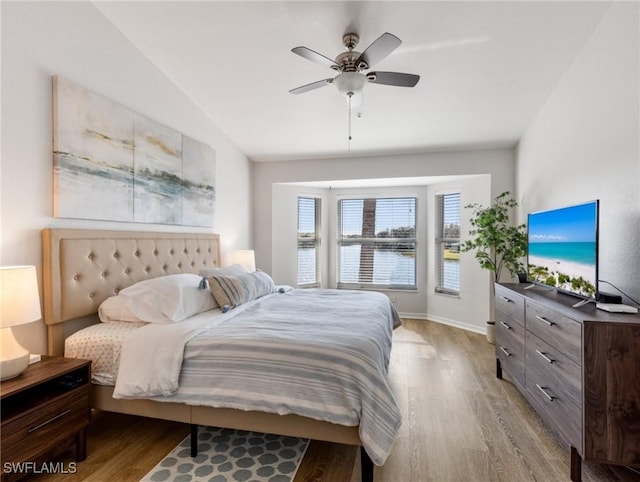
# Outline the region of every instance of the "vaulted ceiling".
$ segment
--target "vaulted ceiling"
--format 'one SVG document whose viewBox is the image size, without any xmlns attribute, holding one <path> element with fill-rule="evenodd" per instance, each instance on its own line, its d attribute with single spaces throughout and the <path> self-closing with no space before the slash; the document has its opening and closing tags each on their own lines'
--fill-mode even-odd
<svg viewBox="0 0 640 482">
<path fill-rule="evenodd" d="M 93 2 L 115 26 L 222 129 L 253 161 L 319 158 L 399 152 L 515 145 L 546 99 L 595 30 L 611 2 L 507 1 L 488 2 L 476 1 L 381 1 L 323 2 L 297 1 L 103 2 Z M 399 48 L 375 65 L 372 70 L 408 72 L 422 77 L 415 88 L 366 84 L 363 104 L 352 112 L 352 142 L 348 145 L 348 104 L 333 85 L 298 95 L 289 94 L 289 89 L 337 75 L 330 69 L 291 53 L 291 48 L 302 45 L 333 59 L 344 50 L 342 36 L 349 31 L 360 35 L 360 44 L 354 49 L 360 52 L 384 32 L 390 32 L 404 41 Z"/>
</svg>

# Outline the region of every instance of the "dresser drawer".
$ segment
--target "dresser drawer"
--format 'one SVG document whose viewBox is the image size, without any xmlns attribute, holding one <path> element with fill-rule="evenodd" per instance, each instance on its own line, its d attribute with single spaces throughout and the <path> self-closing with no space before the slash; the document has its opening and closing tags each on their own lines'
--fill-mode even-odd
<svg viewBox="0 0 640 482">
<path fill-rule="evenodd" d="M 536 372 L 531 372 L 527 366 L 526 378 L 527 384 L 526 389 L 527 397 L 537 410 L 539 414 L 545 421 L 549 425 L 552 430 L 559 434 L 564 441 L 577 449 L 582 455 L 582 410 L 571 402 L 567 396 L 557 392 L 545 385 L 545 377 L 540 377 Z"/>
<path fill-rule="evenodd" d="M 557 349 L 579 365 L 581 365 L 581 344 L 581 324 L 576 321 L 548 308 L 529 301 L 526 301 L 526 329 L 544 341 Z"/>
<path fill-rule="evenodd" d="M 559 397 L 566 398 L 577 406 L 582 406 L 582 391 L 581 368 L 567 357 L 551 346 L 530 333 L 526 332 L 526 363 L 527 385 L 531 384 L 530 380 L 537 380 L 541 386 L 547 387 Z"/>
<path fill-rule="evenodd" d="M 524 364 L 525 360 L 524 341 L 524 327 L 508 318 L 496 321 L 495 329 L 496 351 L 496 356 L 500 361 L 503 369 L 508 372 L 523 388 L 525 381 L 525 371 Z"/>
<path fill-rule="evenodd" d="M 495 309 L 515 321 L 521 324 L 524 324 L 524 317 L 525 313 L 524 302 L 524 298 L 509 290 L 499 285 L 495 285 Z"/>
<path fill-rule="evenodd" d="M 1 442 L 2 460 L 14 462 L 33 460 L 48 447 L 54 446 L 82 430 L 89 424 L 89 386 L 85 385 L 75 390 L 57 397 L 53 400 L 8 421 L 2 424 L 2 437 Z"/>
</svg>

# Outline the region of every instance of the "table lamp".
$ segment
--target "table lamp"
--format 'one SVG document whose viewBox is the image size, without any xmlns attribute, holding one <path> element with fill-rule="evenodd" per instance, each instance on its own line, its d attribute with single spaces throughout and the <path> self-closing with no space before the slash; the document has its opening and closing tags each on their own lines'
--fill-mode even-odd
<svg viewBox="0 0 640 482">
<path fill-rule="evenodd" d="M 256 272 L 255 259 L 255 255 L 253 250 L 237 250 L 232 252 L 232 264 L 238 264 L 244 267 L 251 272 Z"/>
<path fill-rule="evenodd" d="M 4 381 L 18 376 L 25 370 L 29 363 L 30 355 L 28 351 L 18 343 L 13 334 L 11 327 L 32 322 L 41 319 L 41 308 L 35 266 L 9 266 L 0 268 L 0 380 Z"/>
</svg>

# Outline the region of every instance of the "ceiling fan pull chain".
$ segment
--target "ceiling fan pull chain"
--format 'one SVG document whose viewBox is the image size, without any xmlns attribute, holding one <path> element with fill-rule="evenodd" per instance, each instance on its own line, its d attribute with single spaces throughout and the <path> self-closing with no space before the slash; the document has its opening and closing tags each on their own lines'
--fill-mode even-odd
<svg viewBox="0 0 640 482">
<path fill-rule="evenodd" d="M 348 152 L 350 152 L 351 143 L 352 137 L 351 132 L 351 128 L 352 110 L 351 105 L 352 97 L 353 93 L 348 93 L 348 146 Z"/>
</svg>

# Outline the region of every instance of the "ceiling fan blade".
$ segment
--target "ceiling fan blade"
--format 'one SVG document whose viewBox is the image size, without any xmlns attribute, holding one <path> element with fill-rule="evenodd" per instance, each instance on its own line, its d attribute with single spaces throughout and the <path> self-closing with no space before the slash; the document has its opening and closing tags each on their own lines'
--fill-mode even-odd
<svg viewBox="0 0 640 482">
<path fill-rule="evenodd" d="M 370 83 L 394 86 L 407 87 L 414 87 L 418 82 L 421 76 L 412 74 L 393 72 L 371 72 L 367 73 L 367 79 Z"/>
<path fill-rule="evenodd" d="M 328 78 L 298 87 L 290 90 L 289 92 L 293 94 L 299 94 L 314 90 L 329 84 L 333 83 L 333 78 Z"/>
<path fill-rule="evenodd" d="M 386 32 L 368 46 L 356 61 L 355 64 L 359 69 L 367 69 L 383 59 L 401 45 L 402 41 L 397 37 L 390 33 Z M 360 66 L 363 62 L 366 66 Z"/>
<path fill-rule="evenodd" d="M 292 49 L 291 51 L 296 54 L 306 59 L 319 64 L 338 69 L 339 67 L 333 60 L 306 47 L 300 46 Z"/>
</svg>

